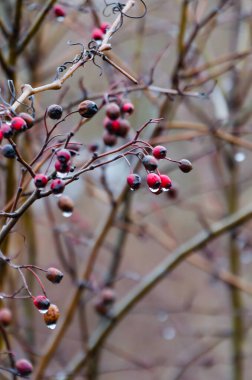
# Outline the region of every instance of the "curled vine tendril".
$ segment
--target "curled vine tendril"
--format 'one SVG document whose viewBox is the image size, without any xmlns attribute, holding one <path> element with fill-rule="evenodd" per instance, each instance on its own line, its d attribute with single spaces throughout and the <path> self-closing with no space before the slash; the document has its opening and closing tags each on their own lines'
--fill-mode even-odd
<svg viewBox="0 0 252 380">
<path fill-rule="evenodd" d="M 81 52 L 75 56 L 75 58 L 71 61 L 67 61 L 65 62 L 56 69 L 56 75 L 55 80 L 59 79 L 60 74 L 67 69 L 68 66 L 71 65 L 78 63 L 84 57 L 85 53 L 85 49 L 83 44 L 79 42 L 75 43 L 69 41 L 66 43 L 70 46 L 81 46 Z"/>
</svg>

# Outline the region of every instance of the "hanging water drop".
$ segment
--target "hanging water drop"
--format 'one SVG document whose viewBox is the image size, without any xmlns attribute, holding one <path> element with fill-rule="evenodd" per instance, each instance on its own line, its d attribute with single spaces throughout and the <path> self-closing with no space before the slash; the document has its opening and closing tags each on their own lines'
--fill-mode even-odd
<svg viewBox="0 0 252 380">
<path fill-rule="evenodd" d="M 59 22 L 64 22 L 65 18 L 64 16 L 60 16 L 55 19 Z"/>
<path fill-rule="evenodd" d="M 52 324 L 47 324 L 47 327 L 52 330 L 54 330 L 56 327 L 56 323 Z"/>
<path fill-rule="evenodd" d="M 63 178 L 67 177 L 68 173 L 67 172 L 65 173 L 60 172 L 56 172 L 57 177 L 59 178 Z"/>
<path fill-rule="evenodd" d="M 72 212 L 70 211 L 66 211 L 61 214 L 66 218 L 68 218 L 72 216 Z"/>
<path fill-rule="evenodd" d="M 152 193 L 156 193 L 160 192 L 160 188 L 157 188 L 157 189 L 149 187 L 149 189 Z M 162 191 L 161 190 L 161 192 L 162 192 Z"/>
</svg>

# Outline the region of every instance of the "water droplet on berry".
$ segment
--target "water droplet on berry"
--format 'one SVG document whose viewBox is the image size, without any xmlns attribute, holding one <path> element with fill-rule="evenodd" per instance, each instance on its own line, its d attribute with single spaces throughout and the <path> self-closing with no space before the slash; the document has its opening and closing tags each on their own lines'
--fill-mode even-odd
<svg viewBox="0 0 252 380">
<path fill-rule="evenodd" d="M 52 330 L 54 330 L 56 327 L 56 323 L 52 323 L 54 324 L 47 324 L 47 327 Z"/>
<path fill-rule="evenodd" d="M 172 327 L 167 327 L 163 330 L 162 335 L 165 340 L 173 340 L 175 338 L 176 334 L 176 330 Z"/>
<path fill-rule="evenodd" d="M 237 152 L 235 155 L 235 161 L 238 162 L 242 162 L 244 161 L 246 157 L 244 153 L 242 152 Z"/>
<path fill-rule="evenodd" d="M 63 22 L 65 19 L 65 17 L 64 16 L 60 16 L 55 19 L 59 22 Z"/>
<path fill-rule="evenodd" d="M 149 187 L 149 189 L 152 193 L 156 193 L 159 192 L 160 189 L 158 187 L 157 189 Z"/>
<path fill-rule="evenodd" d="M 59 194 L 54 194 L 54 196 L 58 198 L 62 196 L 62 193 L 57 193 Z"/>
<path fill-rule="evenodd" d="M 130 191 L 134 192 L 136 189 L 132 188 L 130 188 Z"/>
<path fill-rule="evenodd" d="M 169 192 L 167 191 L 171 190 L 164 187 L 162 187 L 162 191 L 165 192 Z"/>
<path fill-rule="evenodd" d="M 40 309 L 38 308 L 39 313 L 43 314 L 47 313 L 48 309 Z"/>
<path fill-rule="evenodd" d="M 58 178 L 64 178 L 69 174 L 67 173 L 57 172 L 56 174 Z"/>
<path fill-rule="evenodd" d="M 70 211 L 66 211 L 61 214 L 66 218 L 68 218 L 72 216 L 72 212 Z"/>
</svg>

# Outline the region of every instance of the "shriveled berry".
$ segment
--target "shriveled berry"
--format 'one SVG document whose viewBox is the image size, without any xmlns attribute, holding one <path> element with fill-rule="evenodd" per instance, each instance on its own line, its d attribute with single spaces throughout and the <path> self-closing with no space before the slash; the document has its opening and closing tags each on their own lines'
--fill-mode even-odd
<svg viewBox="0 0 252 380">
<path fill-rule="evenodd" d="M 74 208 L 74 203 L 70 197 L 68 196 L 61 196 L 58 202 L 58 206 L 60 210 L 64 213 L 72 213 Z"/>
<path fill-rule="evenodd" d="M 52 267 L 51 267 L 47 269 L 46 278 L 51 282 L 54 284 L 56 284 L 60 283 L 64 276 L 62 272 L 56 268 Z"/>
<path fill-rule="evenodd" d="M 62 6 L 57 4 L 58 5 L 54 5 L 53 10 L 56 17 L 65 17 L 66 15 L 66 13 L 63 7 Z"/>
<path fill-rule="evenodd" d="M 152 171 L 156 170 L 158 166 L 158 162 L 157 161 L 154 157 L 150 155 L 146 155 L 142 160 L 142 162 L 145 167 L 148 171 Z"/>
<path fill-rule="evenodd" d="M 59 194 L 63 193 L 65 186 L 64 181 L 63 181 L 60 179 L 54 179 L 51 184 L 50 188 L 51 188 L 53 194 Z"/>
<path fill-rule="evenodd" d="M 31 129 L 29 128 L 33 127 L 35 119 L 34 121 L 34 119 L 31 115 L 25 112 L 21 112 L 18 116 L 22 118 L 26 123 L 28 129 Z"/>
<path fill-rule="evenodd" d="M 51 304 L 48 310 L 44 315 L 44 319 L 45 323 L 46 324 L 48 328 L 53 329 L 55 328 L 60 315 L 60 313 L 58 308 L 55 304 Z"/>
<path fill-rule="evenodd" d="M 160 176 L 161 182 L 161 187 L 163 191 L 167 191 L 171 188 L 172 184 L 172 182 L 168 175 L 161 174 Z"/>
<path fill-rule="evenodd" d="M 27 129 L 27 125 L 25 120 L 22 117 L 18 116 L 16 117 L 14 117 L 11 121 L 11 127 L 14 131 L 18 132 L 23 131 L 26 129 Z"/>
<path fill-rule="evenodd" d="M 134 111 L 134 105 L 130 102 L 125 102 L 121 107 L 121 111 L 126 114 L 131 115 Z"/>
<path fill-rule="evenodd" d="M 80 103 L 78 107 L 78 111 L 81 116 L 86 118 L 90 118 L 94 116 L 97 113 L 98 109 L 98 108 L 95 102 L 88 100 L 84 100 L 84 101 Z"/>
<path fill-rule="evenodd" d="M 46 296 L 42 295 L 39 295 L 33 298 L 33 302 L 35 306 L 39 311 L 41 313 L 46 313 L 50 305 L 50 301 Z"/>
<path fill-rule="evenodd" d="M 48 177 L 44 174 L 37 174 L 34 178 L 34 182 L 35 186 L 39 189 L 43 188 L 47 185 L 48 181 Z"/>
<path fill-rule="evenodd" d="M 31 363 L 31 362 L 26 359 L 20 359 L 15 362 L 15 364 L 16 368 L 19 375 L 19 376 L 24 377 L 28 376 L 29 375 L 33 372 L 33 367 Z"/>
<path fill-rule="evenodd" d="M 120 137 L 125 138 L 130 130 L 130 126 L 131 128 L 129 121 L 125 119 L 119 119 L 120 124 L 119 128 L 115 131 L 115 134 Z"/>
<path fill-rule="evenodd" d="M 166 157 L 167 151 L 166 147 L 159 145 L 155 147 L 154 147 L 152 151 L 153 156 L 157 159 L 162 159 Z"/>
<path fill-rule="evenodd" d="M 55 170 L 60 173 L 66 173 L 70 172 L 71 168 L 71 166 L 69 162 L 63 163 L 58 160 L 55 163 Z"/>
<path fill-rule="evenodd" d="M 108 116 L 111 120 L 115 120 L 119 118 L 120 114 L 120 107 L 114 102 L 109 103 L 106 107 L 106 112 L 107 118 Z"/>
<path fill-rule="evenodd" d="M 47 109 L 47 114 L 50 118 L 54 120 L 58 120 L 62 117 L 63 109 L 61 106 L 56 104 L 54 104 L 50 105 Z"/>
<path fill-rule="evenodd" d="M 99 40 L 102 40 L 103 38 L 103 31 L 99 28 L 94 28 L 91 35 L 92 39 L 97 40 L 95 41 Z"/>
<path fill-rule="evenodd" d="M 2 147 L 2 152 L 3 156 L 10 159 L 14 159 L 16 157 L 16 153 L 12 145 L 11 144 L 7 144 Z"/>
<path fill-rule="evenodd" d="M 57 151 L 56 155 L 58 160 L 62 163 L 66 163 L 70 160 L 71 156 L 70 152 L 68 152 L 70 151 L 66 149 L 62 149 L 58 151 Z"/>
<path fill-rule="evenodd" d="M 159 189 L 161 185 L 161 181 L 160 176 L 155 173 L 149 173 L 147 176 L 146 180 L 148 185 L 150 189 L 154 190 L 158 190 Z"/>
<path fill-rule="evenodd" d="M 179 168 L 182 172 L 186 173 L 190 172 L 193 168 L 192 164 L 189 160 L 185 159 L 183 159 L 179 161 Z"/>
<path fill-rule="evenodd" d="M 129 184 L 130 189 L 135 190 L 139 189 L 139 188 L 141 185 L 141 177 L 137 174 L 133 174 L 135 173 L 128 175 L 127 180 L 128 186 Z"/>
<path fill-rule="evenodd" d="M 110 146 L 110 147 L 114 146 L 117 142 L 117 138 L 116 136 L 112 134 L 107 131 L 106 131 L 103 136 L 103 141 L 106 146 Z"/>
<path fill-rule="evenodd" d="M 104 35 L 109 28 L 110 28 L 110 24 L 106 22 L 103 22 L 100 26 L 100 28 L 103 34 L 104 32 Z"/>
<path fill-rule="evenodd" d="M 6 124 L 2 124 L 1 129 L 4 138 L 10 138 L 13 134 L 13 130 L 10 125 Z"/>
<path fill-rule="evenodd" d="M 10 309 L 6 307 L 0 309 L 0 324 L 5 327 L 7 327 L 11 324 L 12 320 L 12 313 Z"/>
</svg>

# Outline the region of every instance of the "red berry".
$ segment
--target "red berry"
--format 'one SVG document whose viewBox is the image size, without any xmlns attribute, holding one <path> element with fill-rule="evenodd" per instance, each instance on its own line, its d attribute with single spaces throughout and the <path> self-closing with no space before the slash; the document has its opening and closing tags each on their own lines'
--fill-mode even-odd
<svg viewBox="0 0 252 380">
<path fill-rule="evenodd" d="M 120 128 L 120 121 L 121 121 L 120 119 L 112 120 L 110 118 L 106 117 L 104 120 L 104 126 L 107 130 L 109 132 L 112 134 L 116 134 L 116 133 Z"/>
<path fill-rule="evenodd" d="M 161 181 L 160 176 L 154 173 L 149 173 L 147 176 L 146 180 L 148 185 L 151 190 L 155 192 L 159 190 L 161 183 Z"/>
<path fill-rule="evenodd" d="M 10 309 L 5 307 L 6 308 L 1 308 L 0 311 L 0 324 L 2 324 L 2 326 L 7 327 L 11 324 L 12 320 L 12 313 Z"/>
<path fill-rule="evenodd" d="M 33 298 L 33 302 L 35 306 L 39 311 L 41 313 L 46 313 L 50 305 L 50 302 L 48 298 L 43 295 L 39 295 Z"/>
<path fill-rule="evenodd" d="M 121 108 L 121 111 L 124 113 L 131 115 L 134 111 L 134 106 L 131 102 L 127 102 L 123 104 Z"/>
<path fill-rule="evenodd" d="M 97 40 L 102 40 L 103 38 L 103 31 L 99 28 L 94 28 L 91 35 L 92 39 Z"/>
<path fill-rule="evenodd" d="M 71 165 L 67 162 L 68 163 L 63 163 L 58 160 L 55 163 L 55 170 L 60 173 L 68 173 L 71 169 Z"/>
<path fill-rule="evenodd" d="M 54 5 L 53 10 L 56 17 L 65 17 L 66 15 L 66 13 L 64 9 L 61 5 Z"/>
<path fill-rule="evenodd" d="M 157 159 L 162 159 L 166 157 L 167 149 L 163 146 L 157 145 L 159 146 L 154 147 L 152 151 L 153 156 Z"/>
<path fill-rule="evenodd" d="M 2 124 L 1 129 L 3 136 L 3 137 L 8 138 L 10 138 L 13 134 L 13 129 L 7 124 Z"/>
<path fill-rule="evenodd" d="M 114 146 L 117 142 L 117 138 L 116 136 L 112 134 L 107 131 L 106 130 L 103 136 L 103 141 L 106 146 L 110 146 L 110 147 Z"/>
<path fill-rule="evenodd" d="M 70 160 L 71 156 L 70 152 L 66 149 L 62 149 L 58 151 L 57 151 L 56 155 L 58 160 L 62 163 L 66 163 Z"/>
<path fill-rule="evenodd" d="M 110 24 L 106 22 L 103 22 L 100 26 L 100 28 L 103 34 L 104 32 L 104 35 L 109 28 L 110 28 Z"/>
<path fill-rule="evenodd" d="M 2 142 L 4 135 L 3 137 L 3 132 L 0 128 L 0 143 Z"/>
<path fill-rule="evenodd" d="M 22 117 L 14 117 L 11 121 L 11 128 L 16 131 L 18 132 L 21 131 L 25 131 L 23 130 L 27 129 L 27 125 L 25 121 Z"/>
<path fill-rule="evenodd" d="M 136 190 L 140 187 L 141 183 L 141 177 L 137 174 L 129 174 L 127 178 L 127 182 L 131 190 Z"/>
<path fill-rule="evenodd" d="M 26 123 L 28 129 L 32 127 L 34 124 L 34 119 L 30 114 L 23 112 L 22 111 L 19 115 L 19 117 L 21 117 Z"/>
<path fill-rule="evenodd" d="M 51 267 L 47 269 L 46 278 L 51 282 L 54 284 L 56 284 L 60 283 L 63 277 L 63 273 L 56 268 L 52 267 Z"/>
<path fill-rule="evenodd" d="M 168 177 L 170 176 L 165 175 L 161 174 L 163 175 L 160 175 L 161 183 L 161 187 L 163 191 L 167 191 L 171 188 L 172 184 L 172 182 L 170 178 Z"/>
<path fill-rule="evenodd" d="M 19 376 L 24 377 L 28 376 L 29 375 L 33 372 L 33 367 L 31 363 L 28 360 L 24 359 L 20 359 L 16 361 L 15 365 L 18 372 Z"/>
<path fill-rule="evenodd" d="M 48 181 L 48 177 L 44 174 L 37 174 L 34 178 L 34 182 L 35 186 L 39 189 L 43 188 L 47 185 Z"/>
<path fill-rule="evenodd" d="M 63 193 L 65 186 L 64 182 L 60 179 L 54 179 L 51 184 L 50 188 L 51 188 L 53 194 L 59 194 Z"/>
<path fill-rule="evenodd" d="M 115 133 L 117 136 L 124 138 L 126 137 L 129 131 L 131 126 L 130 125 L 129 121 L 125 119 L 119 119 L 120 123 L 120 125 L 119 129 L 116 130 Z"/>
<path fill-rule="evenodd" d="M 187 173 L 191 171 L 193 169 L 192 164 L 189 160 L 185 159 L 183 159 L 179 161 L 179 168 L 182 172 Z"/>
<path fill-rule="evenodd" d="M 120 114 L 120 107 L 114 102 L 110 103 L 106 106 L 106 112 L 107 118 L 108 116 L 111 120 L 115 120 L 119 118 Z"/>
<path fill-rule="evenodd" d="M 152 171 L 156 170 L 158 166 L 158 162 L 157 161 L 154 157 L 150 155 L 145 155 L 142 161 L 142 162 L 145 167 L 148 171 Z"/>
</svg>

